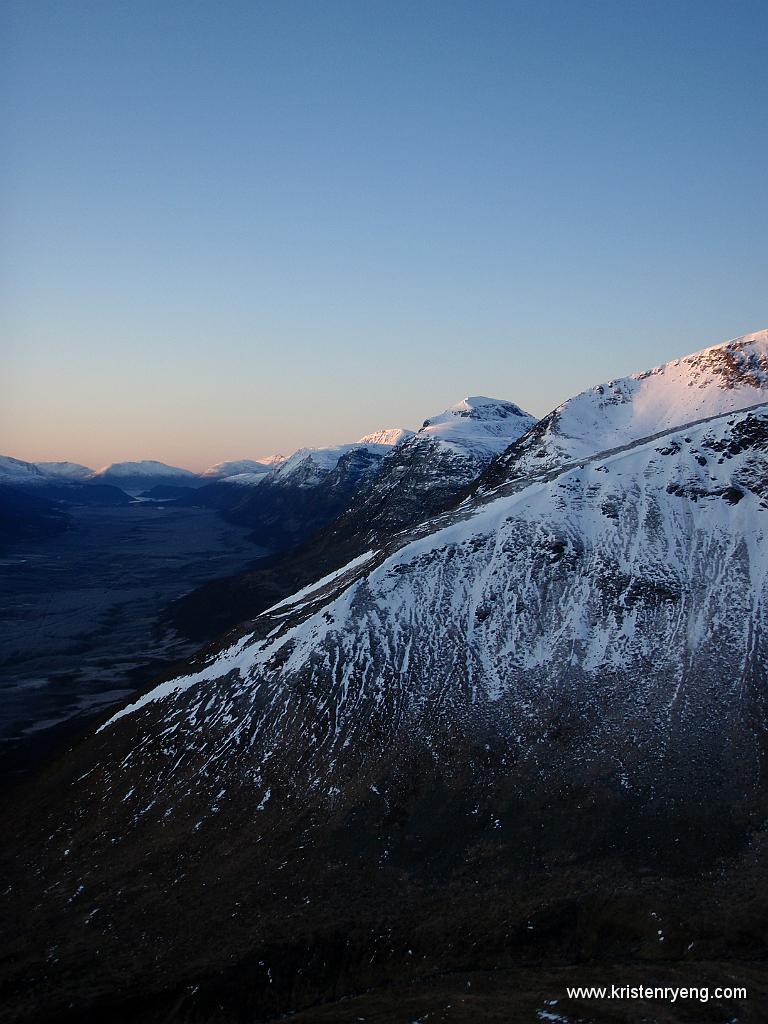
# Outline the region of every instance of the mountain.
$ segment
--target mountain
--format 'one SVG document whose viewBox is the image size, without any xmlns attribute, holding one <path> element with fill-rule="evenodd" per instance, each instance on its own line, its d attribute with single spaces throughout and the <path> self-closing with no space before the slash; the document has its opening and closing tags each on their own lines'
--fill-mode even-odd
<svg viewBox="0 0 768 1024">
<path fill-rule="evenodd" d="M 0 476 L 0 552 L 7 545 L 27 542 L 57 536 L 65 531 L 70 524 L 70 518 L 59 504 L 42 495 L 36 490 L 31 492 L 8 484 Z"/>
<path fill-rule="evenodd" d="M 338 467 L 339 463 L 349 454 L 363 450 L 374 456 L 382 457 L 412 433 L 401 428 L 384 428 L 360 439 L 356 442 L 328 447 L 309 447 L 301 448 L 273 467 L 270 483 L 280 486 L 314 487 Z"/>
<path fill-rule="evenodd" d="M 395 446 L 414 434 L 412 431 L 401 428 L 384 428 L 362 437 L 358 443 L 363 445 L 372 444 L 374 445 Z"/>
<path fill-rule="evenodd" d="M 45 476 L 57 478 L 63 481 L 67 481 L 84 482 L 91 479 L 94 475 L 94 471 L 88 467 L 81 464 L 64 461 L 58 462 L 39 462 L 36 464 L 38 468 Z"/>
<path fill-rule="evenodd" d="M 501 452 L 533 425 L 536 419 L 511 402 L 483 397 L 468 397 L 441 413 L 426 420 L 418 433 L 423 437 L 429 437 L 447 447 L 453 447 L 459 454 L 482 461 Z"/>
<path fill-rule="evenodd" d="M 424 421 L 421 429 L 398 446 L 382 466 L 382 471 L 370 491 L 360 493 L 348 512 L 346 519 L 336 527 L 340 533 L 356 533 L 365 528 L 372 542 L 379 530 L 390 531 L 409 526 L 442 510 L 468 485 L 473 482 L 494 457 L 503 452 L 536 424 L 537 419 L 509 401 L 480 397 L 468 397 L 443 412 Z"/>
<path fill-rule="evenodd" d="M 635 684 L 619 696 L 637 716 L 681 706 L 695 726 L 697 702 L 718 707 L 717 729 L 740 711 L 739 702 L 761 668 L 766 612 L 762 604 L 768 560 L 763 540 L 768 524 L 768 332 L 761 332 L 609 386 L 614 397 L 652 378 L 659 421 L 647 419 L 648 389 L 634 416 L 625 399 L 604 401 L 607 388 L 598 388 L 562 405 L 543 433 L 537 426 L 492 467 L 493 489 L 481 486 L 473 500 L 351 561 L 347 566 L 265 612 L 257 632 L 224 651 L 200 672 L 168 684 L 117 715 L 116 720 L 140 711 L 175 720 L 190 696 L 219 694 L 230 710 L 224 717 L 239 735 L 251 734 L 247 706 L 252 708 L 261 742 L 270 706 L 255 697 L 263 683 L 279 704 L 284 685 L 293 687 L 291 719 L 307 717 L 297 700 L 300 691 L 326 708 L 315 748 L 318 757 L 344 757 L 361 703 L 373 700 L 365 716 L 367 726 L 399 705 L 398 729 L 408 729 L 404 708 L 420 715 L 438 676 L 451 666 L 453 699 L 496 703 L 500 710 L 510 698 L 523 723 L 534 694 L 546 701 L 564 685 L 584 692 L 585 711 L 615 690 L 617 673 Z M 589 453 L 587 434 L 578 434 L 578 459 L 540 460 L 526 477 L 519 476 L 520 458 L 550 435 L 561 458 L 572 435 L 565 430 L 588 410 L 598 447 Z M 676 389 L 687 377 L 699 391 L 693 407 L 700 420 L 687 423 L 693 406 L 680 402 L 677 426 L 673 406 L 662 401 L 670 379 Z M 644 750 L 669 743 L 661 718 L 651 720 Z M 615 726 L 613 713 L 598 724 L 608 739 Z M 657 771 L 656 761 L 635 766 L 640 776 Z M 235 753 L 238 745 L 219 734 L 216 744 Z M 729 675 L 741 684 L 735 689 L 721 685 Z M 227 759 L 218 757 L 218 781 Z M 724 736 L 706 738 L 720 746 Z"/>
<path fill-rule="evenodd" d="M 318 462 L 338 456 L 339 449 L 325 449 L 313 463 L 310 449 L 300 450 L 265 482 L 296 482 L 296 488 L 277 490 L 271 505 L 269 490 L 261 489 L 257 498 L 233 507 L 230 492 L 205 490 L 194 497 L 224 502 L 225 514 L 255 524 L 262 544 L 278 547 L 276 554 L 260 561 L 256 568 L 231 578 L 213 581 L 176 602 L 170 611 L 175 626 L 184 634 L 203 643 L 258 614 L 275 601 L 340 566 L 364 546 L 377 545 L 385 535 L 407 528 L 445 509 L 477 479 L 492 458 L 530 429 L 537 419 L 508 401 L 479 397 L 466 399 L 425 421 L 420 431 L 386 430 L 363 437 L 358 445 L 387 438 L 392 448 L 370 471 L 348 480 L 344 460 L 338 463 L 337 475 L 321 480 Z M 272 532 L 272 516 L 279 532 Z M 281 532 L 287 523 L 291 532 Z M 356 450 L 355 444 L 341 449 Z"/>
<path fill-rule="evenodd" d="M 751 989 L 737 1019 L 758 1022 L 766 991 L 766 666 L 768 662 L 768 388 L 765 331 L 578 396 L 522 435 L 438 516 L 363 547 L 346 564 L 264 611 L 246 632 L 118 711 L 26 791 L 4 821 L 9 932 L 0 951 L 3 998 L 14 1019 L 217 1020 L 412 1021 L 454 1006 L 457 1021 L 606 1019 L 565 998 L 565 984 L 707 983 L 737 978 Z M 696 1020 L 733 1020 L 732 1003 L 712 1003 Z M 664 1021 L 692 1020 L 687 1009 L 665 1005 Z M 647 1003 L 615 1019 L 650 1020 Z"/>
<path fill-rule="evenodd" d="M 35 464 L 7 456 L 0 456 L 0 482 L 9 485 L 27 485 L 45 482 L 46 474 Z"/>
<path fill-rule="evenodd" d="M 249 527 L 257 544 L 280 552 L 295 547 L 337 516 L 358 492 L 366 488 L 379 472 L 384 457 L 403 442 L 410 433 L 399 428 L 387 428 L 353 443 L 322 448 L 301 448 L 287 458 L 275 458 L 268 473 L 236 474 L 207 485 L 188 498 L 186 502 L 217 508 L 232 522 Z"/>
<path fill-rule="evenodd" d="M 113 463 L 96 471 L 91 479 L 95 483 L 103 483 L 114 484 L 130 494 L 137 494 L 155 486 L 184 486 L 192 488 L 201 485 L 199 475 L 180 467 L 175 467 L 153 460 L 142 460 L 144 461 Z"/>
<path fill-rule="evenodd" d="M 129 504 L 131 499 L 122 489 L 106 484 L 92 483 L 93 475 L 89 468 L 73 463 L 31 463 L 6 456 L 0 456 L 0 538 L 7 542 L 13 539 L 29 539 L 59 533 L 65 528 L 68 520 L 62 509 L 56 510 L 56 506 L 79 505 L 83 506 L 110 507 Z M 20 492 L 26 494 L 30 500 L 21 501 Z"/>
<path fill-rule="evenodd" d="M 768 331 L 762 331 L 719 344 L 645 372 L 597 386 L 567 401 L 543 419 L 521 448 L 512 451 L 497 464 L 500 474 L 518 473 L 524 475 L 535 467 L 548 468 L 591 455 L 594 451 L 618 448 L 639 438 L 725 412 L 742 409 L 764 402 L 768 385 Z"/>
<path fill-rule="evenodd" d="M 222 462 L 210 467 L 201 475 L 205 482 L 223 481 L 245 485 L 259 483 L 269 471 L 284 461 L 284 456 L 276 455 L 258 461 L 247 459 Z"/>
</svg>

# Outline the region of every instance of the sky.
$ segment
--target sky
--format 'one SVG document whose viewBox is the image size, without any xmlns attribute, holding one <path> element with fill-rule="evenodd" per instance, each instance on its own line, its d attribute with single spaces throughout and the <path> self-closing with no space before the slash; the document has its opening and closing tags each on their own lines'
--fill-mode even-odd
<svg viewBox="0 0 768 1024">
<path fill-rule="evenodd" d="M 0 452 L 29 460 L 66 459 L 92 465 L 149 457 L 199 470 L 217 461 L 349 441 L 382 426 L 414 426 L 468 394 L 506 398 L 539 416 L 582 389 L 768 325 L 768 60 L 768 4 L 743 2 L 606 2 L 371 0 L 312 2 L 6 0 L 0 7 L 0 224 Z"/>
</svg>

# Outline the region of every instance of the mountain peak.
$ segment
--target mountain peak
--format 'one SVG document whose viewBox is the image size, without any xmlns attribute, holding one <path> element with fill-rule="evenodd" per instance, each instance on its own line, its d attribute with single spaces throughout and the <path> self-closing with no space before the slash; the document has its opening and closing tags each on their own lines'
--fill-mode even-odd
<svg viewBox="0 0 768 1024">
<path fill-rule="evenodd" d="M 537 422 L 536 418 L 509 401 L 481 396 L 469 396 L 442 412 L 425 420 L 416 437 L 427 438 L 442 444 L 460 455 L 484 462 L 499 454 L 525 433 Z"/>
<path fill-rule="evenodd" d="M 502 420 L 513 417 L 534 419 L 518 406 L 509 401 L 480 396 L 468 396 L 439 414 L 424 421 L 422 430 L 460 419 L 471 419 L 477 421 L 489 421 Z"/>
<path fill-rule="evenodd" d="M 366 435 L 359 439 L 358 444 L 365 445 L 373 444 L 378 445 L 393 446 L 399 443 L 406 438 L 413 436 L 413 431 L 397 427 L 399 428 L 384 428 Z"/>
<path fill-rule="evenodd" d="M 605 450 L 660 431 L 768 401 L 768 331 L 762 331 L 709 347 L 651 369 L 600 385 L 572 398 L 556 410 L 558 435 L 580 442 L 591 451 Z M 578 445 L 573 449 L 576 457 L 582 456 Z"/>
<path fill-rule="evenodd" d="M 37 463 L 38 467 L 45 475 L 64 480 L 75 481 L 85 481 L 90 479 L 94 475 L 94 471 L 90 468 L 81 464 L 65 461 L 58 461 L 54 462 L 41 462 Z"/>
<path fill-rule="evenodd" d="M 168 465 L 156 460 L 141 460 L 110 463 L 96 471 L 95 476 L 132 476 L 138 473 L 144 475 L 169 475 L 193 477 L 197 475 L 188 469 Z"/>
<path fill-rule="evenodd" d="M 764 330 L 714 345 L 647 370 L 595 386 L 569 399 L 548 415 L 523 447 L 518 447 L 502 459 L 498 467 L 516 478 L 529 472 L 535 466 L 541 470 L 621 448 L 672 429 L 768 403 L 768 331 Z"/>
</svg>

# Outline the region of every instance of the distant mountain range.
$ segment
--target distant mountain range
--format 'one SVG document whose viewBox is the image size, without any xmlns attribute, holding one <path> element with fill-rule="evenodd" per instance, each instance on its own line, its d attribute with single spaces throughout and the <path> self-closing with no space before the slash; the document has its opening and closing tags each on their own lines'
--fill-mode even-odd
<svg viewBox="0 0 768 1024">
<path fill-rule="evenodd" d="M 32 463 L 0 455 L 0 485 L 23 486 L 72 483 L 107 484 L 117 486 L 129 493 L 163 484 L 183 486 L 189 488 L 201 486 L 213 480 L 238 480 L 267 473 L 283 461 L 283 456 L 275 456 L 263 461 L 246 460 L 218 463 L 201 474 L 153 460 L 113 463 L 97 470 L 75 463 L 65 462 L 46 462 Z"/>
<path fill-rule="evenodd" d="M 183 674 L 163 681 L 115 712 L 46 772 L 4 822 L 7 914 L 16 926 L 0 951 L 2 994 L 15 1019 L 267 1020 L 290 1014 L 305 1020 L 422 1019 L 438 1006 L 468 1005 L 466 1020 L 485 1019 L 471 979 L 516 979 L 530 964 L 568 964 L 572 977 L 620 963 L 622 972 L 679 970 L 685 978 L 745 976 L 768 956 L 764 924 L 768 717 L 768 330 L 727 342 L 579 394 L 538 422 L 511 403 L 473 397 L 427 421 L 417 434 L 295 454 L 248 491 L 273 503 L 261 526 L 278 532 L 296 502 L 345 498 L 334 518 L 246 585 L 261 612 L 196 658 Z M 541 1003 L 541 976 L 526 1015 L 497 1019 L 571 1020 Z M 216 617 L 216 591 L 207 591 L 205 606 Z M 279 505 L 281 488 L 295 503 Z"/>
<path fill-rule="evenodd" d="M 297 546 L 340 514 L 360 491 L 365 491 L 384 466 L 384 458 L 410 441 L 418 447 L 422 470 L 431 465 L 428 476 L 443 476 L 450 480 L 449 489 L 461 479 L 467 479 L 534 421 L 509 402 L 471 397 L 425 422 L 418 434 L 402 428 L 382 428 L 352 443 L 322 448 L 301 448 L 288 457 L 277 455 L 260 460 L 240 460 L 218 463 L 200 474 L 152 460 L 114 463 L 97 470 L 72 462 L 32 463 L 0 455 L 0 541 L 49 535 L 67 527 L 67 506 L 117 506 L 135 500 L 174 501 L 216 509 L 233 522 L 251 528 L 255 543 L 276 551 Z M 416 451 L 412 446 L 404 451 L 403 458 L 412 465 Z M 396 477 L 396 462 L 387 466 L 386 480 Z M 412 476 L 407 487 L 424 491 Z M 425 479 L 426 491 L 433 490 L 434 479 Z"/>
<path fill-rule="evenodd" d="M 256 542 L 277 552 L 296 547 L 343 514 L 367 516 L 372 527 L 382 516 L 394 519 L 394 505 L 403 510 L 403 523 L 438 506 L 478 474 L 479 470 L 533 424 L 536 419 L 509 402 L 486 398 L 467 398 L 439 415 L 426 420 L 417 433 L 399 428 L 377 431 L 352 444 L 323 448 L 302 448 L 257 479 L 258 491 L 236 489 L 237 476 L 197 490 L 186 501 L 218 508 L 234 522 L 251 527 Z M 367 506 L 364 512 L 356 512 L 360 501 Z"/>
</svg>

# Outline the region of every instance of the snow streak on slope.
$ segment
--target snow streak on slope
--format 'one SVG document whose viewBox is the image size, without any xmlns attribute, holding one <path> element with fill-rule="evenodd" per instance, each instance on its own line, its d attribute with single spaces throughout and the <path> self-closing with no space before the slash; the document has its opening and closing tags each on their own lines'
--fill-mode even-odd
<svg viewBox="0 0 768 1024">
<path fill-rule="evenodd" d="M 283 608 L 289 608 L 295 611 L 299 602 L 339 579 L 341 576 L 346 576 L 359 567 L 371 561 L 376 553 L 375 551 L 367 551 L 340 568 L 330 573 L 319 580 L 303 588 L 287 598 L 277 603 L 267 610 L 266 614 L 274 613 Z"/>
</svg>

